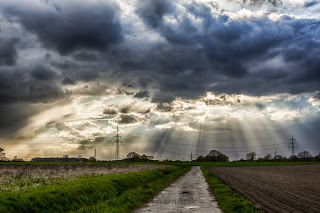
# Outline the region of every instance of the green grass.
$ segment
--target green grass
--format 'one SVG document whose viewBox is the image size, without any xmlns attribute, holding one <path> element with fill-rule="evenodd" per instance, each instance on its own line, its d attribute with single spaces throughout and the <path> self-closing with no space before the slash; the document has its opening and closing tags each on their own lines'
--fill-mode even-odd
<svg viewBox="0 0 320 213">
<path fill-rule="evenodd" d="M 257 209 L 252 202 L 244 198 L 235 192 L 228 186 L 224 184 L 222 180 L 204 167 L 200 167 L 214 195 L 220 207 L 224 213 L 240 212 L 245 213 L 257 212 L 261 212 L 263 211 Z"/>
<path fill-rule="evenodd" d="M 142 200 L 133 205 L 140 205 L 156 192 L 162 189 L 158 184 L 152 185 L 153 181 L 170 179 L 172 181 L 180 175 L 181 175 L 187 170 L 180 167 L 175 167 L 173 168 L 169 168 L 156 170 L 114 175 L 92 176 L 84 176 L 77 179 L 79 180 L 63 182 L 59 184 L 47 185 L 41 187 L 13 192 L 2 192 L 0 195 L 0 212 L 66 212 L 75 211 L 86 206 L 94 205 L 107 200 L 112 199 L 109 201 L 121 199 L 127 194 L 128 197 L 132 196 L 132 199 L 136 197 L 135 194 L 130 193 L 130 190 L 138 190 L 145 191 L 146 195 L 139 200 Z M 129 202 L 127 204 L 131 208 L 133 204 Z M 145 188 L 150 183 L 151 189 Z M 152 187 L 156 186 L 159 188 L 153 189 Z M 132 200 L 133 203 L 136 201 Z M 125 204 L 124 202 L 120 204 Z"/>
<path fill-rule="evenodd" d="M 90 212 L 99 213 L 115 213 L 113 212 L 121 213 L 125 213 L 130 212 L 137 208 L 141 207 L 143 204 L 147 202 L 157 194 L 182 175 L 191 169 L 191 167 L 188 167 L 173 173 L 169 174 L 162 178 L 160 178 L 149 183 L 128 190 L 118 197 L 114 197 L 104 202 L 101 202 L 96 205 L 84 207 L 76 212 L 80 213 L 92 213 Z"/>
</svg>

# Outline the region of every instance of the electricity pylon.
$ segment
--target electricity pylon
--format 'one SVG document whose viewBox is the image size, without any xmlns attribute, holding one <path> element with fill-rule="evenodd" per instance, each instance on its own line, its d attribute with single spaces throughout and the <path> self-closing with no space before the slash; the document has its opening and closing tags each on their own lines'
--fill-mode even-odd
<svg viewBox="0 0 320 213">
<path fill-rule="evenodd" d="M 121 142 L 120 139 L 121 137 L 119 133 L 121 131 L 118 129 L 118 125 L 117 128 L 117 129 L 115 133 L 113 145 L 115 144 L 116 145 L 115 156 L 115 160 L 118 160 L 119 158 L 119 143 Z"/>
</svg>

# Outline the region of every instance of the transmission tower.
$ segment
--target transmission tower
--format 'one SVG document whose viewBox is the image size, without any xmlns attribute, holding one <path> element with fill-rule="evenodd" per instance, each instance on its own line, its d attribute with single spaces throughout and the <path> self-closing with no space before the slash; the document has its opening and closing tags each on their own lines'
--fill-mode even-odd
<svg viewBox="0 0 320 213">
<path fill-rule="evenodd" d="M 193 156 L 192 151 L 190 157 L 191 157 L 191 161 L 193 161 Z"/>
<path fill-rule="evenodd" d="M 293 150 L 292 151 L 292 155 L 294 155 L 294 149 L 299 147 L 297 147 L 296 138 L 295 140 L 292 135 L 292 138 L 290 140 L 289 145 L 289 149 Z"/>
<path fill-rule="evenodd" d="M 119 143 L 121 142 L 120 139 L 121 137 L 119 133 L 121 131 L 118 129 L 118 125 L 117 128 L 117 129 L 115 133 L 113 145 L 115 144 L 116 145 L 115 156 L 115 160 L 118 160 L 119 158 Z"/>
<path fill-rule="evenodd" d="M 96 149 L 95 147 L 94 154 L 94 158 L 96 159 L 97 154 Z"/>
</svg>

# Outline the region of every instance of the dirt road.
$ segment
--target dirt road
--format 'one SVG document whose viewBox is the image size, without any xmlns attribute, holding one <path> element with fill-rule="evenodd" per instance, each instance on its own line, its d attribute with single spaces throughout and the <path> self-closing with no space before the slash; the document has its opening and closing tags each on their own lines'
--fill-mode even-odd
<svg viewBox="0 0 320 213">
<path fill-rule="evenodd" d="M 301 165 L 297 166 L 281 166 L 247 167 L 212 167 L 208 169 L 225 181 L 231 188 L 257 205 L 267 212 L 320 212 L 320 165 Z"/>
<path fill-rule="evenodd" d="M 165 213 L 194 212 L 209 213 L 222 212 L 218 206 L 218 204 L 213 196 L 208 189 L 209 186 L 206 181 L 199 167 L 193 167 L 190 171 L 176 181 L 164 190 L 149 203 L 144 206 L 140 209 L 135 212 L 138 213 L 143 213 L 149 212 L 159 213 L 157 212 Z"/>
</svg>

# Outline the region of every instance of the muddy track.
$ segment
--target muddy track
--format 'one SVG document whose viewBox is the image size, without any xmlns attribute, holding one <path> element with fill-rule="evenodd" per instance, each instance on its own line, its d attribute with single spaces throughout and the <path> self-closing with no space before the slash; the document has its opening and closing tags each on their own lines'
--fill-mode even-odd
<svg viewBox="0 0 320 213">
<path fill-rule="evenodd" d="M 209 186 L 204 177 L 199 167 L 193 167 L 190 171 L 176 181 L 164 190 L 158 195 L 149 203 L 144 206 L 140 209 L 135 212 L 138 213 L 152 212 L 156 213 L 160 212 L 163 213 L 197 212 L 206 213 L 222 213 L 214 197 L 209 190 Z"/>
<path fill-rule="evenodd" d="M 212 167 L 208 169 L 218 176 L 228 185 L 234 190 L 254 203 L 266 212 L 320 212 L 320 165 L 306 165 L 302 166 L 281 166 L 259 167 Z"/>
</svg>

